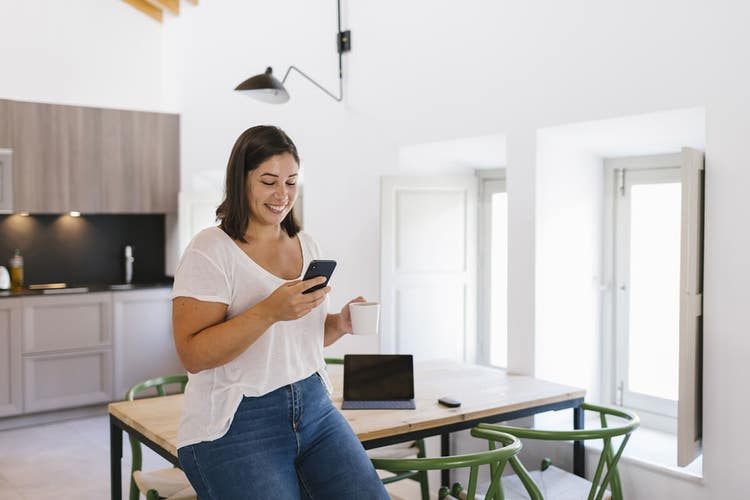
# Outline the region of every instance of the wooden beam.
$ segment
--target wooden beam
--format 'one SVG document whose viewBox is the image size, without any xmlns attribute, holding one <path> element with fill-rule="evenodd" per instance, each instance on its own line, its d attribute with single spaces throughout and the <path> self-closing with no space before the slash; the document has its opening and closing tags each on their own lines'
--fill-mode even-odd
<svg viewBox="0 0 750 500">
<path fill-rule="evenodd" d="M 145 0 L 154 6 L 160 9 L 169 11 L 175 15 L 179 15 L 179 0 Z"/>
<path fill-rule="evenodd" d="M 156 7 L 150 3 L 145 0 L 122 0 L 126 3 L 130 5 L 149 16 L 155 20 L 161 23 L 163 19 L 163 12 L 160 8 Z"/>
<path fill-rule="evenodd" d="M 189 0 L 189 2 L 196 6 L 198 5 L 199 0 Z"/>
</svg>

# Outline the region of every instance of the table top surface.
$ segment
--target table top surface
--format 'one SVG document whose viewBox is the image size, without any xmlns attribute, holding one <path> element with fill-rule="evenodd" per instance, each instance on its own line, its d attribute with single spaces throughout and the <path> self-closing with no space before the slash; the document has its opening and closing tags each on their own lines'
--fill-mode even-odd
<svg viewBox="0 0 750 500">
<path fill-rule="evenodd" d="M 390 437 L 411 432 L 443 427 L 462 422 L 585 397 L 585 390 L 524 376 L 508 374 L 505 370 L 444 360 L 415 363 L 415 410 L 341 410 L 343 414 L 361 441 Z M 183 404 L 183 394 L 111 403 L 109 413 L 176 457 L 176 435 Z M 340 409 L 342 401 L 343 371 L 342 366 L 330 366 L 328 370 L 334 388 L 333 403 Z M 447 395 L 462 402 L 459 408 L 448 408 L 438 404 L 437 399 Z"/>
</svg>

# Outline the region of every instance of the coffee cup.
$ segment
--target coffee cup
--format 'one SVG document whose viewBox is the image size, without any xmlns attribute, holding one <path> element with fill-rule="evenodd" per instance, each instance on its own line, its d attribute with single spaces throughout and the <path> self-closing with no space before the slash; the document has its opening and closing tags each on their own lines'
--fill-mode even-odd
<svg viewBox="0 0 750 500">
<path fill-rule="evenodd" d="M 352 333 L 356 335 L 374 335 L 378 333 L 379 327 L 380 305 L 378 302 L 354 302 L 349 304 L 349 308 L 352 324 Z"/>
</svg>

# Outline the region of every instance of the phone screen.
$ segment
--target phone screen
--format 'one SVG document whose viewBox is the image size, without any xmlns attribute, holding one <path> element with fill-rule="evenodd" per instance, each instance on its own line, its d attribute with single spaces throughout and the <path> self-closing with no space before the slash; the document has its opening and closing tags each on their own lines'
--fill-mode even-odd
<svg viewBox="0 0 750 500">
<path fill-rule="evenodd" d="M 326 278 L 326 280 L 323 284 L 316 285 L 302 292 L 304 295 L 320 289 L 326 287 L 336 266 L 336 261 L 330 260 L 314 260 L 311 261 L 302 280 L 306 280 L 322 276 Z"/>
</svg>

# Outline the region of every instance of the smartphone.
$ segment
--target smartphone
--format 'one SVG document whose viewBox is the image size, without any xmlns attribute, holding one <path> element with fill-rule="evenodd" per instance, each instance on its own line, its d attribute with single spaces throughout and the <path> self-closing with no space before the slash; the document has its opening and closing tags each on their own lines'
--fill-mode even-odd
<svg viewBox="0 0 750 500">
<path fill-rule="evenodd" d="M 333 272 L 336 266 L 336 261 L 332 260 L 312 260 L 309 265 L 302 281 L 322 276 L 326 278 L 326 280 L 323 284 L 316 285 L 302 292 L 304 294 L 310 293 L 323 288 L 327 286 Z"/>
</svg>

